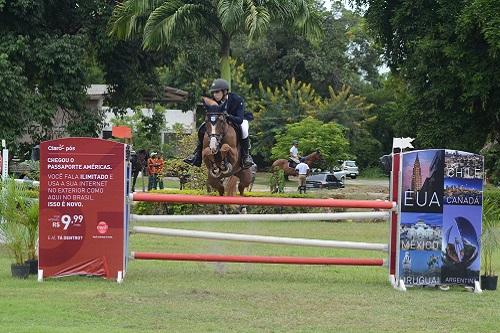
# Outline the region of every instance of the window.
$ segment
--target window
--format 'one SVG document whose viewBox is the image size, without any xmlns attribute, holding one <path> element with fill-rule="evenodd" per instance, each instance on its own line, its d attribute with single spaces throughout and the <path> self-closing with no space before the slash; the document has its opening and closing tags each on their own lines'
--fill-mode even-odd
<svg viewBox="0 0 500 333">
<path fill-rule="evenodd" d="M 321 181 L 323 179 L 323 175 L 320 175 L 316 174 L 318 175 L 313 175 L 309 177 L 308 176 L 308 180 L 317 181 Z"/>
<path fill-rule="evenodd" d="M 102 133 L 102 138 L 104 139 L 108 139 L 112 138 L 112 131 L 110 130 L 103 130 Z"/>
</svg>

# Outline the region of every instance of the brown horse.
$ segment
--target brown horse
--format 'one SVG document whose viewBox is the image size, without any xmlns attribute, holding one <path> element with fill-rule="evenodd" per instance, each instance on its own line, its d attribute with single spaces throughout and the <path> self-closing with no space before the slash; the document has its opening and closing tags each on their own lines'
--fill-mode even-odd
<svg viewBox="0 0 500 333">
<path fill-rule="evenodd" d="M 222 197 L 225 193 L 230 196 L 235 195 L 236 184 L 239 178 L 238 190 L 242 197 L 245 189 L 250 185 L 252 178 L 251 170 L 247 168 L 243 169 L 241 166 L 241 155 L 237 132 L 228 122 L 225 114 L 218 109 L 216 102 L 208 98 L 204 98 L 204 102 L 207 108 L 206 118 L 205 116 L 206 132 L 203 141 L 202 159 L 208 170 L 208 182 L 210 186 L 218 191 Z M 246 213 L 246 208 L 242 206 L 241 211 Z M 224 186 L 224 180 L 228 178 L 226 186 Z"/>
<path fill-rule="evenodd" d="M 286 177 L 289 176 L 297 176 L 297 173 L 295 169 L 290 167 L 289 165 L 289 161 L 286 159 L 279 159 L 275 161 L 274 161 L 271 168 L 272 172 L 275 172 L 279 170 L 283 170 Z M 305 160 L 305 163 L 310 167 L 312 167 L 315 162 L 322 160 L 322 158 L 321 154 L 319 150 L 316 150 L 316 151 L 302 158 L 306 159 Z"/>
</svg>

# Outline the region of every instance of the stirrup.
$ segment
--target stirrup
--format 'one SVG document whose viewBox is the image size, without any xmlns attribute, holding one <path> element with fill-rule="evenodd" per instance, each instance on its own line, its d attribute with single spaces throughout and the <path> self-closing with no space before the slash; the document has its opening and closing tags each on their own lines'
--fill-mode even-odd
<svg viewBox="0 0 500 333">
<path fill-rule="evenodd" d="M 254 163 L 253 160 L 249 154 L 242 159 L 242 164 L 243 168 L 248 168 L 252 167 Z"/>
<path fill-rule="evenodd" d="M 199 167 L 201 166 L 201 157 L 200 157 L 196 154 L 194 154 L 185 159 L 183 161 L 188 164 Z"/>
</svg>

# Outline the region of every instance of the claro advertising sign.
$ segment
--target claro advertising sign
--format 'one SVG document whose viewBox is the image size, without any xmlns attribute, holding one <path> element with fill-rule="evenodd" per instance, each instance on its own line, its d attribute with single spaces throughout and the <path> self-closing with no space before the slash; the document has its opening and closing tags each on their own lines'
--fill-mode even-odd
<svg viewBox="0 0 500 333">
<path fill-rule="evenodd" d="M 41 277 L 58 277 L 72 275 L 92 275 L 121 280 L 125 272 L 126 258 L 126 192 L 125 188 L 126 158 L 126 145 L 110 141 L 92 138 L 64 138 L 40 143 L 40 206 L 39 229 L 39 268 Z"/>
</svg>

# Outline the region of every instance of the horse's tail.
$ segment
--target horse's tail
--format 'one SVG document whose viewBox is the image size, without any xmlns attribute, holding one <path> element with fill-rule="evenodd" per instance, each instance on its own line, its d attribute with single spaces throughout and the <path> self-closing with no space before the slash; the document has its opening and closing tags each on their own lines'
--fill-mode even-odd
<svg viewBox="0 0 500 333">
<path fill-rule="evenodd" d="M 237 185 L 238 181 L 238 177 L 234 176 L 231 176 L 228 180 L 226 184 L 225 190 L 226 194 L 224 195 L 229 196 L 234 196 L 236 193 Z"/>
</svg>

